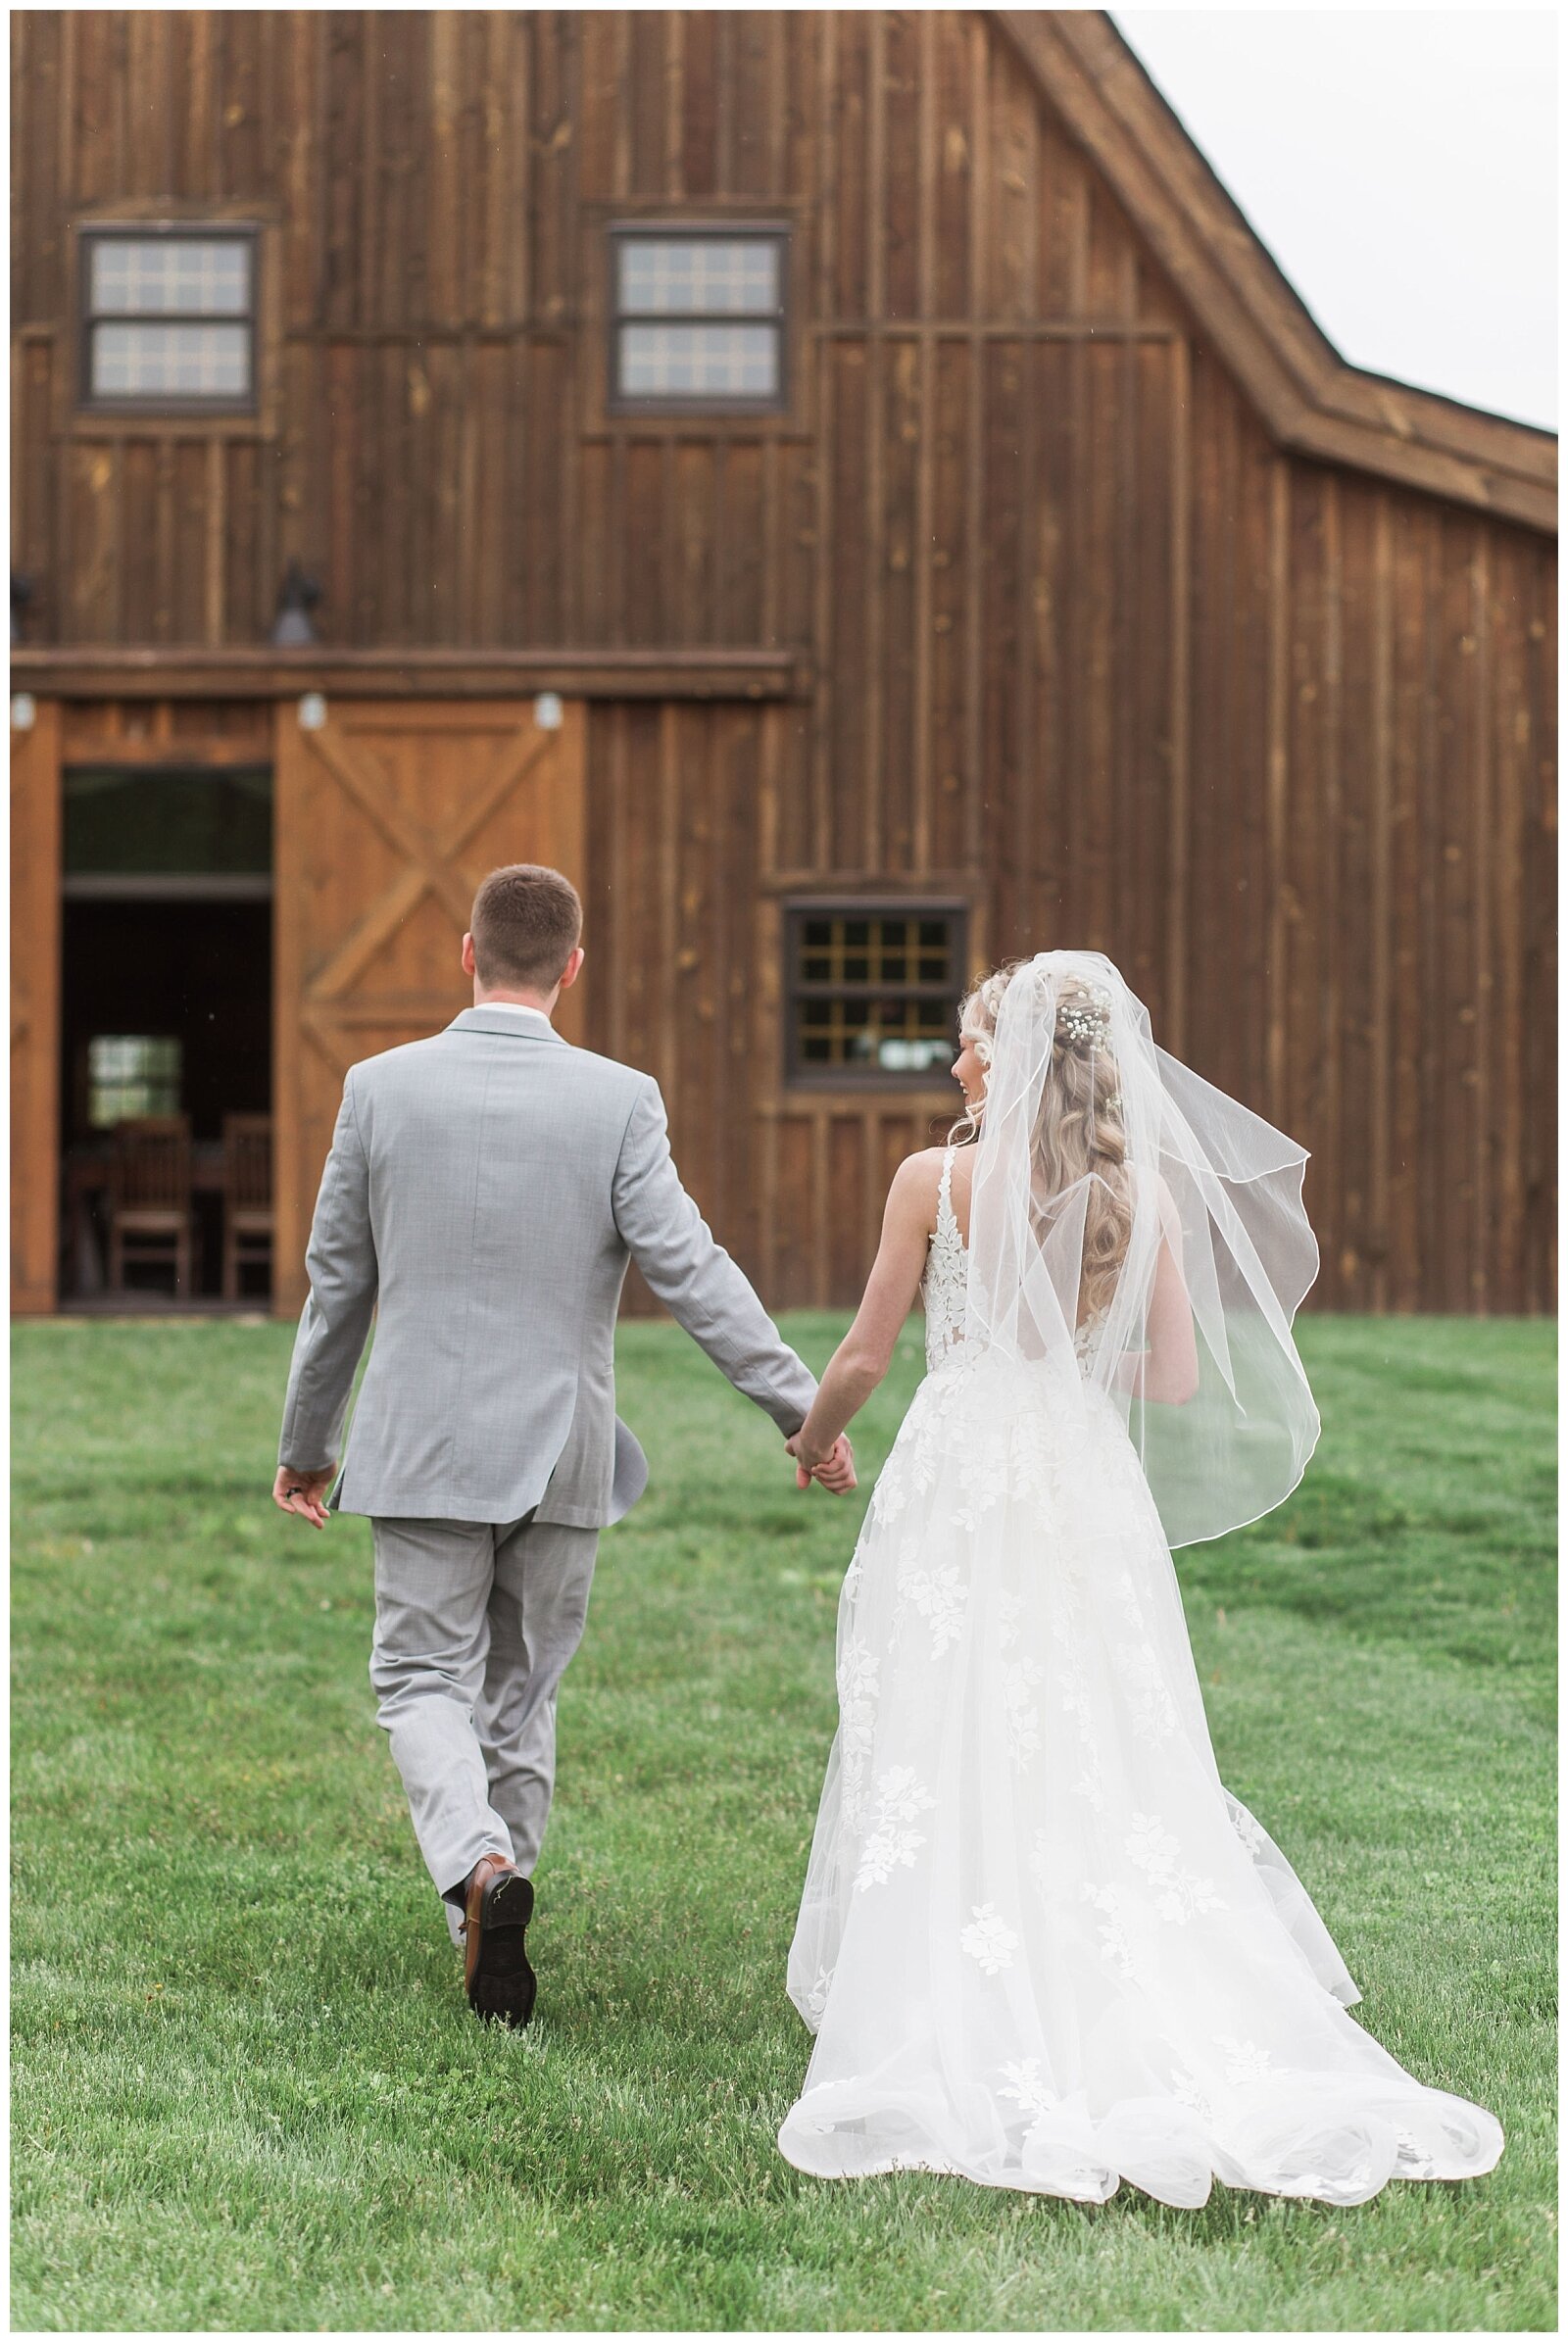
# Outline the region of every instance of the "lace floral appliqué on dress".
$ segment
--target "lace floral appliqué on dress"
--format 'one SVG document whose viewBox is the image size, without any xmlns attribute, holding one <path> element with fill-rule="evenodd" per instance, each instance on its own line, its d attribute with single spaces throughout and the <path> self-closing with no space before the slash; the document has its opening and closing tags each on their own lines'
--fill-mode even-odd
<svg viewBox="0 0 1568 2342">
<path fill-rule="evenodd" d="M 966 1284 L 963 1244 L 952 1202 L 952 1174 L 955 1148 L 949 1147 L 945 1152 L 939 1188 L 935 1228 L 930 1241 L 925 1271 L 920 1290 L 925 1318 L 925 1349 L 927 1373 L 935 1372 L 962 1340 L 966 1298 Z"/>
</svg>

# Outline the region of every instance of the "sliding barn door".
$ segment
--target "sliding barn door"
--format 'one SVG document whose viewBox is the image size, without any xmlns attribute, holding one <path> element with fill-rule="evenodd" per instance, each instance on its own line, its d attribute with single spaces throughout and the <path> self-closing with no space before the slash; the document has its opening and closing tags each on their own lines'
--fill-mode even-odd
<svg viewBox="0 0 1568 2342">
<path fill-rule="evenodd" d="M 30 726 L 11 733 L 11 930 L 12 1046 L 11 1062 L 12 1307 L 16 1314 L 48 1314 L 56 1308 L 58 1288 L 60 985 L 61 981 L 61 711 L 59 702 L 39 701 Z"/>
<path fill-rule="evenodd" d="M 532 702 L 336 702 L 318 729 L 304 729 L 294 704 L 279 707 L 275 758 L 276 973 L 274 1081 L 276 1239 L 273 1307 L 288 1316 L 303 1304 L 308 1229 L 348 1066 L 357 1060 L 439 1029 L 471 1000 L 459 954 L 475 889 L 488 869 L 513 861 L 550 862 L 583 885 L 584 711 L 580 703 L 559 704 L 560 724 L 542 728 Z M 574 1039 L 580 1002 L 568 993 L 558 1022 Z"/>
</svg>

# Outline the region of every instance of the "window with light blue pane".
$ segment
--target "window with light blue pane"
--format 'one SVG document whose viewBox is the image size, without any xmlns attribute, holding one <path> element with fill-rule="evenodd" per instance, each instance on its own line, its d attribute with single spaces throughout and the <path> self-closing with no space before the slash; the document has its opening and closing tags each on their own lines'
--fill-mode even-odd
<svg viewBox="0 0 1568 2342">
<path fill-rule="evenodd" d="M 254 404 L 256 365 L 256 238 L 250 230 L 227 233 L 180 228 L 149 230 L 92 229 L 82 236 L 82 395 L 88 405 L 242 411 Z"/>
<path fill-rule="evenodd" d="M 612 318 L 610 386 L 612 405 L 623 409 L 778 409 L 784 405 L 787 238 L 782 230 L 750 231 L 620 228 L 612 231 Z"/>
</svg>

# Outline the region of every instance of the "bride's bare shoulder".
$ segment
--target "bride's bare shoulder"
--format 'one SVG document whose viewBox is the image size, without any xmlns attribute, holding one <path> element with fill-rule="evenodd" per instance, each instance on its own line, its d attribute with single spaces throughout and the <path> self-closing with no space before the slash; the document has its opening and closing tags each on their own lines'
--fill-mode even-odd
<svg viewBox="0 0 1568 2342">
<path fill-rule="evenodd" d="M 905 1158 L 894 1174 L 888 1196 L 889 1211 L 920 1219 L 929 1230 L 935 1226 L 943 1167 L 947 1149 L 939 1146 L 921 1149 Z M 955 1155 L 954 1184 L 956 1188 L 959 1180 L 958 1158 Z"/>
<path fill-rule="evenodd" d="M 927 1147 L 910 1154 L 902 1161 L 895 1172 L 890 1190 L 898 1190 L 911 1195 L 922 1193 L 928 1188 L 934 1200 L 940 1184 L 944 1152 L 942 1147 Z"/>
</svg>

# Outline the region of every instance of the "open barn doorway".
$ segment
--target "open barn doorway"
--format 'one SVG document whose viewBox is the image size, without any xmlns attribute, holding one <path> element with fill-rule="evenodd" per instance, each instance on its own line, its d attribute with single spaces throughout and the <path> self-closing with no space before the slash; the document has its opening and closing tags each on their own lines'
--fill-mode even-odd
<svg viewBox="0 0 1568 2342">
<path fill-rule="evenodd" d="M 271 1291 L 272 780 L 270 764 L 68 764 L 62 778 L 60 1291 L 66 1307 L 149 1310 L 268 1306 Z"/>
</svg>

